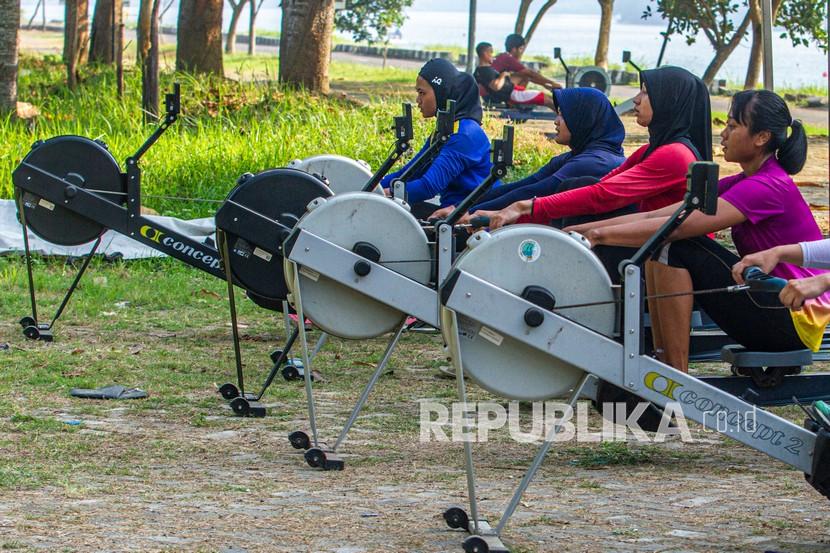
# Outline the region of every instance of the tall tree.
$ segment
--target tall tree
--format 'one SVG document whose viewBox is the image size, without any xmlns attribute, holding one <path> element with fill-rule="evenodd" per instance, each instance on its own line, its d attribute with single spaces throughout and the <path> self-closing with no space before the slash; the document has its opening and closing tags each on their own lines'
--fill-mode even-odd
<svg viewBox="0 0 830 553">
<path fill-rule="evenodd" d="M 826 53 L 828 49 L 828 38 L 825 26 L 827 22 L 827 2 L 820 0 L 772 0 L 773 19 L 775 26 L 782 29 L 781 38 L 790 38 L 794 46 L 802 45 L 807 46 L 812 42 L 818 46 Z M 744 85 L 744 89 L 752 89 L 756 87 L 760 78 L 763 56 L 762 13 L 760 0 L 749 0 L 750 15 L 752 26 L 751 32 L 752 40 L 749 63 Z"/>
<path fill-rule="evenodd" d="M 222 16 L 223 0 L 181 0 L 179 8 L 177 33 L 176 69 L 182 71 L 190 71 L 198 73 L 208 73 L 223 76 L 222 39 Z"/>
<path fill-rule="evenodd" d="M 136 34 L 137 34 L 137 49 L 136 54 L 138 63 L 141 64 L 147 56 L 150 49 L 151 20 L 152 16 L 154 0 L 140 0 L 139 11 Z"/>
<path fill-rule="evenodd" d="M 525 24 L 534 0 L 520 0 L 520 3 L 514 28 L 514 32 L 521 35 L 525 38 L 526 43 L 529 43 L 531 38 L 540 24 L 542 19 L 548 10 L 555 4 L 557 0 L 545 0 L 539 9 L 531 22 L 530 26 L 525 29 Z"/>
<path fill-rule="evenodd" d="M 248 48 L 247 53 L 251 56 L 255 54 L 256 42 L 256 20 L 259 12 L 264 0 L 251 0 L 250 5 L 249 30 L 248 35 Z"/>
<path fill-rule="evenodd" d="M 302 87 L 315 92 L 329 93 L 328 71 L 331 47 L 331 40 L 334 24 L 334 0 L 282 0 L 282 13 L 279 66 L 279 82 Z"/>
<path fill-rule="evenodd" d="M 63 59 L 67 70 L 67 83 L 70 89 L 74 89 L 78 82 L 78 70 L 86 56 L 89 35 L 88 26 L 88 0 L 65 0 L 64 37 Z"/>
<path fill-rule="evenodd" d="M 614 0 L 598 0 L 601 11 L 601 19 L 598 40 L 594 60 L 594 64 L 607 69 L 608 65 L 608 51 L 613 14 L 613 10 Z"/>
<path fill-rule="evenodd" d="M 20 0 L 0 0 L 0 13 L 4 14 L 0 21 L 0 114 L 9 113 L 17 114 L 17 88 L 18 66 L 18 37 L 20 21 Z"/>
<path fill-rule="evenodd" d="M 719 70 L 744 37 L 750 24 L 750 11 L 746 4 L 742 5 L 734 0 L 649 0 L 656 4 L 656 10 L 664 19 L 671 19 L 676 23 L 672 28 L 672 33 L 682 34 L 689 45 L 696 41 L 698 33 L 702 31 L 716 53 L 701 78 L 707 85 L 712 83 Z M 653 15 L 650 4 L 642 16 L 646 18 Z"/>
<path fill-rule="evenodd" d="M 244 8 L 247 4 L 249 0 L 227 0 L 231 8 L 231 17 L 229 23 L 228 31 L 226 35 L 225 52 L 229 54 L 235 53 L 235 45 L 237 34 L 237 29 L 239 20 Z"/>
<path fill-rule="evenodd" d="M 89 61 L 110 64 L 115 63 L 118 31 L 123 19 L 122 0 L 97 0 L 93 16 L 90 41 Z"/>
<path fill-rule="evenodd" d="M 751 29 L 750 33 L 752 42 L 746 76 L 744 86 L 745 89 L 751 89 L 755 88 L 760 77 L 763 60 L 763 28 L 761 0 L 748 0 L 751 25 Z M 782 0 L 772 0 L 773 21 L 780 7 Z"/>
<path fill-rule="evenodd" d="M 150 4 L 149 21 L 148 46 L 147 54 L 143 57 L 141 66 L 142 70 L 142 105 L 145 122 L 155 121 L 158 117 L 159 111 L 159 13 L 161 0 L 143 0 Z"/>
<path fill-rule="evenodd" d="M 351 33 L 352 39 L 358 42 L 366 41 L 370 43 L 383 42 L 387 39 L 390 29 L 401 26 L 405 20 L 403 9 L 412 5 L 413 0 L 354 0 L 347 3 L 347 9 L 335 12 L 335 26 L 337 30 Z"/>
</svg>

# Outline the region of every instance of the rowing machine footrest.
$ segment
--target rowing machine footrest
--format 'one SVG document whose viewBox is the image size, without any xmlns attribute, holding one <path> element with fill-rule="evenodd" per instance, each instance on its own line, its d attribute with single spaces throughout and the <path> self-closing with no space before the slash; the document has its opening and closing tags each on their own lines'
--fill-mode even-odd
<svg viewBox="0 0 830 553">
<path fill-rule="evenodd" d="M 822 427 L 817 427 L 814 422 L 808 419 L 805 424 L 811 423 L 816 432 L 815 448 L 814 449 L 812 467 L 812 474 L 805 474 L 806 480 L 820 493 L 829 500 L 830 498 L 830 432 Z"/>
<path fill-rule="evenodd" d="M 767 388 L 780 386 L 784 377 L 790 375 L 799 374 L 803 366 L 811 365 L 813 361 L 812 352 L 808 349 L 778 352 L 750 351 L 743 347 L 736 345 L 729 345 L 721 348 L 721 360 L 730 364 L 735 375 L 751 377 L 755 385 L 763 388 Z"/>
</svg>

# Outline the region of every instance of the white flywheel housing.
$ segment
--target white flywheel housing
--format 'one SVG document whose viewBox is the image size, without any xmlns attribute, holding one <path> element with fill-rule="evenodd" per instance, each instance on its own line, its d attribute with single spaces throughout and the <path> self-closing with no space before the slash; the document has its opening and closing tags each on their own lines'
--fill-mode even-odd
<svg viewBox="0 0 830 553">
<path fill-rule="evenodd" d="M 554 295 L 557 306 L 614 300 L 611 280 L 599 259 L 587 248 L 568 234 L 550 227 L 535 225 L 514 225 L 489 233 L 481 232 L 471 237 L 470 246 L 457 260 L 453 266 L 519 296 L 529 286 L 541 286 Z M 564 397 L 578 382 L 584 371 L 555 358 L 555 347 L 552 356 L 530 347 L 508 336 L 503 336 L 476 321 L 458 314 L 458 334 L 451 333 L 451 312 L 444 308 L 442 312 L 442 331 L 448 344 L 459 343 L 465 373 L 482 387 L 502 397 L 519 400 L 539 400 Z M 560 314 L 607 336 L 613 335 L 616 309 L 614 304 L 563 310 Z M 531 331 L 520 318 L 516 323 L 516 328 Z"/>
<path fill-rule="evenodd" d="M 406 208 L 396 201 L 373 193 L 354 192 L 337 195 L 327 199 L 300 219 L 297 227 L 351 251 L 357 242 L 367 242 L 380 251 L 380 264 L 420 283 L 428 284 L 431 274 L 431 250 L 424 232 L 417 221 Z M 325 332 L 342 338 L 361 339 L 376 337 L 396 329 L 403 321 L 406 314 L 360 293 L 324 276 L 300 268 L 299 280 L 304 314 Z M 285 260 L 285 275 L 290 291 L 294 292 L 294 264 Z"/>
<path fill-rule="evenodd" d="M 372 176 L 371 168 L 365 161 L 352 159 L 344 156 L 329 154 L 310 156 L 302 160 L 294 160 L 289 163 L 289 167 L 301 170 L 312 174 L 316 174 L 328 180 L 328 185 L 335 194 L 360 191 Z M 378 186 L 376 191 L 382 191 Z"/>
</svg>

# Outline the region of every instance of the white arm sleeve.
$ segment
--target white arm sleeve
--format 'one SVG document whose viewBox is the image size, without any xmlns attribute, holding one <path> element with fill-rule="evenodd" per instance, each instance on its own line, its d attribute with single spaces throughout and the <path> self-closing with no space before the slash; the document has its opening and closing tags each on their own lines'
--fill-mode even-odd
<svg viewBox="0 0 830 553">
<path fill-rule="evenodd" d="M 830 269 L 830 239 L 824 239 L 813 241 L 800 243 L 803 254 L 803 266 L 811 268 Z"/>
</svg>

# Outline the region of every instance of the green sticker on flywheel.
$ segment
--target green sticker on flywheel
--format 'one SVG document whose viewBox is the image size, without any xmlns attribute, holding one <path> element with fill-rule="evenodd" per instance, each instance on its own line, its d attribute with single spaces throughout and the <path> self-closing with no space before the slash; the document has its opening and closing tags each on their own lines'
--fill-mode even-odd
<svg viewBox="0 0 830 553">
<path fill-rule="evenodd" d="M 518 250 L 519 256 L 523 261 L 528 263 L 536 261 L 539 257 L 541 253 L 541 247 L 537 241 L 529 239 L 521 242 Z"/>
</svg>

